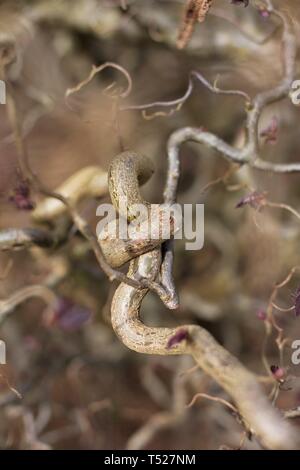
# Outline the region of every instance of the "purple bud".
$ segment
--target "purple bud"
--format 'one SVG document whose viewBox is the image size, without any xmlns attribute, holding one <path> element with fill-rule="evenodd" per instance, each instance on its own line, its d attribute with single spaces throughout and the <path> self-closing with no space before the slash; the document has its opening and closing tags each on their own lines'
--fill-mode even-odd
<svg viewBox="0 0 300 470">
<path fill-rule="evenodd" d="M 257 311 L 256 315 L 259 320 L 266 321 L 267 319 L 267 315 L 266 311 L 265 311 L 261 309 Z"/>
<path fill-rule="evenodd" d="M 260 132 L 260 137 L 264 138 L 265 144 L 269 143 L 273 145 L 277 143 L 278 138 L 279 128 L 279 122 L 276 116 L 273 116 L 269 125 L 264 129 Z"/>
<path fill-rule="evenodd" d="M 54 325 L 66 331 L 74 331 L 80 329 L 91 317 L 91 311 L 85 307 L 76 304 L 70 299 L 63 297 L 58 300 L 55 306 L 50 319 L 50 325 Z"/>
<path fill-rule="evenodd" d="M 30 188 L 27 181 L 23 180 L 20 180 L 9 199 L 18 209 L 23 210 L 30 210 L 34 209 L 35 205 L 33 201 L 31 200 L 30 195 Z"/>
<path fill-rule="evenodd" d="M 258 6 L 258 10 L 260 15 L 264 18 L 269 18 L 271 14 L 267 7 L 265 6 Z"/>
<path fill-rule="evenodd" d="M 282 380 L 285 375 L 285 373 L 284 369 L 276 365 L 271 365 L 270 368 L 271 371 L 274 376 L 277 380 Z"/>
<path fill-rule="evenodd" d="M 177 330 L 177 331 L 168 341 L 167 345 L 167 349 L 170 349 L 188 338 L 188 332 L 187 330 L 182 328 L 182 329 Z"/>
<path fill-rule="evenodd" d="M 255 209 L 259 209 L 265 204 L 266 200 L 266 192 L 253 191 L 253 192 L 245 196 L 237 203 L 236 208 L 241 208 L 247 205 Z"/>
</svg>

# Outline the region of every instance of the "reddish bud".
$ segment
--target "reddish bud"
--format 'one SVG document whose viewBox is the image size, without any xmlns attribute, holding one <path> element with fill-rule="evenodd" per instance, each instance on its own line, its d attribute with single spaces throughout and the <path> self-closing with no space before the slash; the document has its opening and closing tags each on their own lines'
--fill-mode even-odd
<svg viewBox="0 0 300 470">
<path fill-rule="evenodd" d="M 258 9 L 260 15 L 264 18 L 269 18 L 270 16 L 270 12 L 267 8 L 263 6 L 259 6 Z"/>
<path fill-rule="evenodd" d="M 278 119 L 274 116 L 273 116 L 269 125 L 265 129 L 260 132 L 260 136 L 265 139 L 264 140 L 265 144 L 269 143 L 273 145 L 276 144 L 278 137 L 279 128 L 279 124 Z"/>
<path fill-rule="evenodd" d="M 170 349 L 188 338 L 188 332 L 187 330 L 182 328 L 182 329 L 177 330 L 177 331 L 168 341 L 167 345 L 167 349 Z"/>
<path fill-rule="evenodd" d="M 276 379 L 277 380 L 282 380 L 284 378 L 285 374 L 285 373 L 284 369 L 276 365 L 272 365 L 271 364 L 270 369 L 273 375 Z"/>
<path fill-rule="evenodd" d="M 266 311 L 265 311 L 261 309 L 257 311 L 256 315 L 259 320 L 266 321 L 267 319 L 267 315 Z"/>
<path fill-rule="evenodd" d="M 265 204 L 266 200 L 266 192 L 263 192 L 255 191 L 251 193 L 250 193 L 244 197 L 237 203 L 236 208 L 241 208 L 247 205 L 255 209 L 259 209 Z"/>
<path fill-rule="evenodd" d="M 23 180 L 18 183 L 18 184 L 15 188 L 12 194 L 9 198 L 10 201 L 13 202 L 16 207 L 21 210 L 30 210 L 34 209 L 35 205 L 33 201 L 30 198 L 30 188 L 27 182 Z"/>
<path fill-rule="evenodd" d="M 86 322 L 90 320 L 91 316 L 91 311 L 85 307 L 76 304 L 70 299 L 64 297 L 59 299 L 58 299 L 49 319 L 48 320 L 48 324 L 53 326 L 57 326 L 63 330 L 68 331 L 74 331 L 80 329 Z"/>
</svg>

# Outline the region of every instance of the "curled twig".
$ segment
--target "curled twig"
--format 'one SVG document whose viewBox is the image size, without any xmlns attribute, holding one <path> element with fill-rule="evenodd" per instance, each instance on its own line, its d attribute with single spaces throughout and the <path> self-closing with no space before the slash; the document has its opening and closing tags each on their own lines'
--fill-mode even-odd
<svg viewBox="0 0 300 470">
<path fill-rule="evenodd" d="M 123 74 L 127 81 L 127 87 L 123 91 L 119 91 L 118 94 L 121 98 L 125 98 L 130 94 L 132 87 L 132 81 L 130 75 L 125 68 L 120 65 L 116 63 L 110 62 L 105 63 L 98 66 L 93 65 L 90 73 L 88 77 L 75 86 L 71 88 L 67 89 L 65 96 L 67 100 L 71 95 L 80 91 L 84 87 L 92 81 L 95 76 L 102 71 L 107 68 L 113 68 L 119 71 Z"/>
<path fill-rule="evenodd" d="M 214 93 L 222 95 L 226 95 L 239 96 L 243 98 L 248 105 L 251 101 L 250 96 L 246 92 L 239 90 L 222 89 L 217 86 L 217 78 L 212 85 L 199 71 L 191 71 L 189 75 L 189 81 L 187 89 L 184 94 L 180 97 L 176 99 L 169 101 L 159 101 L 138 105 L 132 105 L 120 107 L 120 111 L 136 110 L 140 110 L 144 112 L 149 109 L 156 107 L 172 107 L 174 111 L 178 111 L 191 95 L 194 89 L 194 78 L 201 83 L 207 88 Z M 160 111 L 146 117 L 148 119 L 152 117 L 162 116 L 166 115 L 165 113 Z"/>
</svg>

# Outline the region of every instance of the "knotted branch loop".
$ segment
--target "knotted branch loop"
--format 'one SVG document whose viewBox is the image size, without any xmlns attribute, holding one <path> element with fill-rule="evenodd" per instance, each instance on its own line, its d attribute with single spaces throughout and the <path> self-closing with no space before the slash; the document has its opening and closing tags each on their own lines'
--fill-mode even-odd
<svg viewBox="0 0 300 470">
<path fill-rule="evenodd" d="M 178 228 L 178 224 L 171 213 L 169 204 L 151 204 L 143 199 L 140 193 L 139 186 L 148 181 L 154 171 L 153 164 L 150 159 L 128 151 L 120 154 L 113 161 L 110 167 L 108 181 L 109 192 L 114 206 L 120 217 L 119 220 L 111 220 L 99 235 L 98 240 L 107 262 L 114 267 L 119 267 L 134 258 L 153 249 L 172 237 Z M 126 221 L 131 222 L 130 233 L 122 237 L 118 235 L 122 222 L 127 225 Z"/>
</svg>

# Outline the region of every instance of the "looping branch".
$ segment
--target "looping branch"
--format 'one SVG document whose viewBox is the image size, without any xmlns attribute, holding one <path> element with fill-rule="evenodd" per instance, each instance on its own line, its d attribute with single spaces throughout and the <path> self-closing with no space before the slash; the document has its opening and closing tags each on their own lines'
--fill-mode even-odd
<svg viewBox="0 0 300 470">
<path fill-rule="evenodd" d="M 223 387 L 235 402 L 240 414 L 248 427 L 261 441 L 266 447 L 275 449 L 288 448 L 296 446 L 291 428 L 285 423 L 280 415 L 268 402 L 254 375 L 250 372 L 233 356 L 215 341 L 213 337 L 204 329 L 199 326 L 188 325 L 175 328 L 147 327 L 140 318 L 140 312 L 142 301 L 149 289 L 136 288 L 122 282 L 117 289 L 112 301 L 111 313 L 112 317 L 112 325 L 117 335 L 127 347 L 140 353 L 166 355 L 190 354 L 200 367 Z M 130 263 L 128 278 L 135 280 L 146 277 L 151 283 L 155 281 L 159 274 L 161 263 L 161 252 L 159 246 L 153 250 L 134 259 Z M 114 181 L 114 176 L 119 173 L 115 167 L 121 166 L 122 171 L 126 171 L 119 156 L 112 165 L 115 171 L 109 171 L 111 198 L 117 210 L 121 204 L 120 198 L 135 193 L 136 186 L 122 185 L 119 191 L 118 181 Z M 175 197 L 178 176 L 177 159 L 170 159 L 171 168 L 165 198 L 170 201 Z M 132 181 L 132 166 L 127 165 L 128 174 L 126 179 L 127 183 Z M 136 174 L 134 181 L 138 180 Z"/>
</svg>

